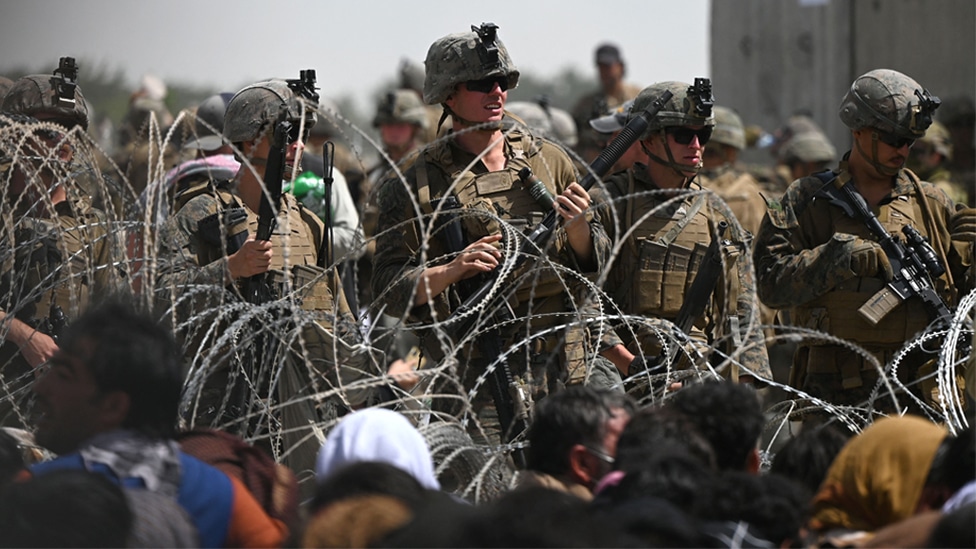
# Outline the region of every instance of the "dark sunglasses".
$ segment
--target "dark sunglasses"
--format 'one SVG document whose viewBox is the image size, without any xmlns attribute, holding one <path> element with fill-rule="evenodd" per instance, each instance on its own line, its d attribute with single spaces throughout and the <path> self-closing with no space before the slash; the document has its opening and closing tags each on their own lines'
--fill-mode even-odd
<svg viewBox="0 0 976 549">
<path fill-rule="evenodd" d="M 496 83 L 497 83 L 501 91 L 506 91 L 509 85 L 508 76 L 496 76 L 478 80 L 471 80 L 466 82 L 466 88 L 470 91 L 485 93 L 490 93 L 493 89 Z"/>
<path fill-rule="evenodd" d="M 875 132 L 880 141 L 894 148 L 899 149 L 905 146 L 911 147 L 915 143 L 915 139 L 900 137 L 890 133 L 878 131 Z"/>
<path fill-rule="evenodd" d="M 303 143 L 306 142 L 311 129 L 309 124 L 305 125 L 304 131 L 299 131 L 301 130 L 300 125 L 296 123 L 297 124 L 293 124 L 289 131 L 288 136 L 289 143 L 294 143 L 299 140 Z"/>
<path fill-rule="evenodd" d="M 712 127 L 707 126 L 697 130 L 684 127 L 670 127 L 665 130 L 668 135 L 672 136 L 676 143 L 683 145 L 688 145 L 692 142 L 693 138 L 697 136 L 699 144 L 703 146 L 709 141 L 712 133 Z"/>
</svg>

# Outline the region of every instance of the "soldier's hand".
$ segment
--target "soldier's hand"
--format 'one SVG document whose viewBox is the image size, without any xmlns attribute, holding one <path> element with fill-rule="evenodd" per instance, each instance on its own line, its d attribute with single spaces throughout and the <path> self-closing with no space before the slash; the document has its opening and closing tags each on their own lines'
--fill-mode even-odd
<svg viewBox="0 0 976 549">
<path fill-rule="evenodd" d="M 271 241 L 259 241 L 254 239 L 254 235 L 250 235 L 238 251 L 228 257 L 228 269 L 232 279 L 244 278 L 267 272 L 270 268 L 271 260 L 273 256 L 272 245 Z"/>
<path fill-rule="evenodd" d="M 851 251 L 850 268 L 856 275 L 863 277 L 877 277 L 882 278 L 887 281 L 893 277 L 893 271 L 887 256 L 884 251 L 878 243 L 862 239 L 856 239 L 853 243 Z"/>
<path fill-rule="evenodd" d="M 489 272 L 497 267 L 501 258 L 501 253 L 493 244 L 500 241 L 502 237 L 500 234 L 486 236 L 469 245 L 450 262 L 451 269 L 456 277 L 455 281 L 467 279 L 483 272 Z"/>
<path fill-rule="evenodd" d="M 44 333 L 39 331 L 34 331 L 28 339 L 20 347 L 20 351 L 23 357 L 33 369 L 34 377 L 38 377 L 42 371 L 40 367 L 51 359 L 59 348 L 56 342 L 51 337 Z"/>
<path fill-rule="evenodd" d="M 976 241 L 976 208 L 971 208 L 961 207 L 950 217 L 949 228 L 952 241 L 972 242 Z"/>
<path fill-rule="evenodd" d="M 569 222 L 582 219 L 581 215 L 589 208 L 590 202 L 590 197 L 583 187 L 574 181 L 559 195 L 555 197 L 555 203 L 554 207 L 559 215 L 565 220 Z"/>
</svg>

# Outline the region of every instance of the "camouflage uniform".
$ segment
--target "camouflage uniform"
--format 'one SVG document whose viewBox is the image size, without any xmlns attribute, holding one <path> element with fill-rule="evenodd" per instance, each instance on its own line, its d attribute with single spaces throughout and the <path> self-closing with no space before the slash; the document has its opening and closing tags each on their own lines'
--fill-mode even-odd
<svg viewBox="0 0 976 549">
<path fill-rule="evenodd" d="M 858 276 L 851 255 L 878 239 L 858 216 L 853 218 L 825 192 L 828 186 L 852 181 L 847 165 L 848 153 L 826 183 L 818 177 L 806 177 L 793 182 L 780 201 L 771 201 L 756 240 L 755 255 L 761 300 L 773 308 L 789 309 L 795 326 L 816 330 L 859 344 L 884 366 L 905 343 L 931 322 L 920 299 L 912 297 L 897 306 L 874 326 L 856 311 L 887 284 L 882 275 Z M 956 207 L 945 193 L 918 179 L 912 171 L 902 168 L 894 175 L 892 193 L 873 209 L 881 223 L 891 235 L 902 235 L 902 227 L 911 225 L 927 238 L 948 272 L 934 280 L 935 289 L 951 308 L 958 297 L 972 287 L 973 242 L 950 238 Z M 835 404 L 863 405 L 880 377 L 872 364 L 846 346 L 809 339 L 802 342 L 794 358 L 791 385 Z M 842 107 L 841 117 L 853 129 L 871 127 L 917 137 L 927 125 L 920 121 L 924 112 L 902 116 L 904 112 L 916 113 L 913 91 L 922 89 L 914 81 L 893 71 L 873 71 L 856 80 Z M 912 381 L 925 356 L 912 355 L 901 363 L 898 372 L 903 381 Z M 875 119 L 850 121 L 852 101 L 871 102 Z M 886 83 L 879 91 L 861 100 L 872 80 Z M 887 407 L 890 401 L 883 395 L 875 405 Z"/>
<path fill-rule="evenodd" d="M 638 163 L 631 169 L 615 174 L 606 180 L 606 188 L 590 191 L 595 203 L 600 203 L 596 212 L 603 226 L 614 227 L 616 217 L 621 235 L 629 231 L 604 285 L 621 313 L 674 321 L 697 273 L 703 257 L 720 221 L 728 222 L 728 218 L 710 204 L 706 192 L 696 185 L 681 191 L 662 191 L 650 179 L 645 165 Z M 704 316 L 695 320 L 690 336 L 701 342 L 711 344 L 722 341 L 722 352 L 729 354 L 748 345 L 748 349 L 736 355 L 736 360 L 754 376 L 765 379 L 771 378 L 762 331 L 747 328 L 758 321 L 753 276 L 748 266 L 749 236 L 739 233 L 730 222 L 721 247 L 725 266 Z M 658 356 L 662 349 L 661 340 L 649 326 L 622 326 L 616 332 L 634 355 Z M 676 202 L 675 196 L 687 195 Z M 735 370 L 733 376 L 744 375 Z M 620 237 L 612 233 L 615 242 Z"/>
<path fill-rule="evenodd" d="M 395 178 L 382 185 L 377 202 L 380 210 L 372 288 L 377 301 L 373 306 L 385 306 L 389 314 L 425 323 L 446 318 L 463 300 L 457 287 L 434 297 L 432 306 L 411 307 L 416 292 L 425 291 L 418 277 L 426 266 L 440 264 L 453 256 L 438 231 L 427 237 L 435 202 L 453 191 L 462 205 L 465 240 L 469 243 L 488 235 L 502 233 L 502 225 L 526 232 L 539 224 L 546 213 L 519 182 L 518 171 L 528 165 L 555 196 L 577 179 L 569 158 L 554 144 L 514 130 L 504 138 L 510 162 L 504 170 L 489 173 L 480 161 L 465 172 L 465 168 L 475 157 L 448 140 L 428 147 L 405 176 L 408 187 Z M 520 280 L 507 299 L 518 322 L 504 329 L 503 350 L 529 336 L 533 344 L 520 347 L 513 361 L 518 362 L 514 372 L 524 378 L 526 363 L 540 366 L 531 372 L 533 388 L 538 397 L 566 383 L 582 381 L 585 374 L 585 357 L 594 351 L 585 348 L 588 337 L 580 325 L 582 301 L 578 282 L 553 267 L 541 268 L 546 260 L 581 272 L 563 231 L 557 231 L 544 258 L 538 263 L 530 261 L 508 279 Z M 476 377 L 483 373 L 487 359 L 468 341 L 459 352 L 458 376 L 470 390 Z M 592 273 L 600 272 L 611 244 L 599 223 L 590 223 L 597 266 Z M 439 362 L 446 353 L 433 326 L 420 331 L 425 355 Z M 571 329 L 561 329 L 542 339 L 531 335 L 554 326 L 576 323 Z M 414 203 L 418 196 L 422 218 L 418 218 Z M 522 249 L 520 253 L 534 255 L 532 250 Z"/>
<path fill-rule="evenodd" d="M 366 405 L 371 395 L 365 377 L 382 375 L 362 339 L 336 273 L 322 267 L 324 225 L 315 212 L 305 208 L 292 194 L 282 193 L 277 221 L 271 234 L 272 258 L 268 273 L 230 281 L 227 258 L 238 250 L 248 235 L 257 233 L 259 217 L 231 188 L 235 182 L 222 181 L 191 188 L 177 198 L 177 210 L 167 221 L 161 233 L 160 267 L 155 289 L 165 299 L 172 302 L 176 325 L 184 332 L 193 361 L 184 403 L 197 423 L 237 421 L 223 427 L 244 430 L 247 437 L 271 434 L 270 448 L 276 459 L 286 450 L 283 460 L 301 476 L 313 466 L 318 443 L 314 430 L 351 408 Z M 272 80 L 243 88 L 228 105 L 223 135 L 234 143 L 267 139 L 270 132 L 267 117 L 283 111 L 294 117 L 309 116 L 310 111 L 284 81 Z M 249 174 L 239 172 L 236 184 L 251 183 Z M 255 281 L 268 292 L 255 298 Z M 269 411 L 261 403 L 273 405 Z"/>
<path fill-rule="evenodd" d="M 3 207 L 3 229 L 0 233 L 0 309 L 29 325 L 55 338 L 64 326 L 80 315 L 93 300 L 126 288 L 124 250 L 109 216 L 91 205 L 91 198 L 71 186 L 66 186 L 67 199 L 53 204 L 51 215 L 40 217 L 32 214 L 39 205 L 25 203 L 22 196 L 7 195 L 8 204 Z M 0 357 L 4 387 L 0 391 L 0 422 L 6 425 L 24 426 L 20 418 L 9 414 L 13 411 L 26 417 L 26 393 L 33 378 L 31 368 L 13 341 L 3 341 Z M 14 118 L 0 120 L 0 137 L 5 165 L 0 170 L 3 178 L 9 182 L 11 162 L 21 162 L 16 168 L 24 171 L 28 187 L 48 186 L 28 166 L 29 161 L 10 156 L 6 147 L 12 130 L 19 135 L 41 125 L 34 120 L 17 118 L 32 125 L 8 124 Z M 60 169 L 54 164 L 54 178 L 67 183 L 73 162 Z M 2 328 L 5 338 L 9 326 Z M 47 151 L 33 153 L 44 156 Z"/>
<path fill-rule="evenodd" d="M 487 385 L 479 377 L 500 358 L 535 399 L 568 384 L 583 382 L 587 375 L 586 358 L 593 355 L 585 323 L 597 311 L 585 305 L 587 293 L 578 278 L 581 271 L 599 272 L 611 245 L 600 224 L 589 224 L 595 265 L 579 266 L 564 231 L 557 229 L 541 255 L 519 237 L 537 227 L 548 212 L 529 192 L 517 177 L 520 170 L 529 167 L 552 195 L 560 194 L 578 178 L 571 161 L 556 144 L 509 126 L 507 112 L 496 128 L 506 160 L 503 169 L 491 172 L 475 154 L 464 149 L 451 135 L 425 148 L 402 180 L 390 178 L 378 191 L 379 220 L 372 287 L 376 307 L 395 317 L 408 319 L 421 337 L 421 346 L 430 363 L 436 362 L 451 369 L 438 383 L 441 393 L 465 394 L 476 390 L 470 406 L 482 424 L 471 430 L 488 427 L 483 434 L 492 442 L 497 423 Z M 414 306 L 416 293 L 426 291 L 421 276 L 425 268 L 449 262 L 459 251 L 447 243 L 445 226 L 459 227 L 449 220 L 455 218 L 463 231 L 461 248 L 489 235 L 503 234 L 502 250 L 529 256 L 529 261 L 500 280 L 505 282 L 488 302 L 477 304 L 473 319 L 485 321 L 500 307 L 509 307 L 512 320 L 497 327 L 500 348 L 491 355 L 474 343 L 485 343 L 484 325 L 476 325 L 472 332 L 459 334 L 436 324 L 448 317 L 487 278 L 477 277 L 452 285 L 423 305 Z M 492 77 L 505 77 L 508 88 L 517 85 L 519 74 L 502 43 L 495 38 L 495 25 L 485 24 L 471 32 L 448 35 L 433 44 L 428 53 L 424 94 L 426 103 L 448 105 L 449 97 L 460 83 Z M 453 404 L 467 398 L 450 397 L 436 401 L 435 407 L 458 415 L 468 412 Z M 460 208 L 445 211 L 440 200 L 455 197 Z M 504 259 L 495 271 L 505 271 Z M 456 125 L 463 122 L 452 112 Z"/>
</svg>

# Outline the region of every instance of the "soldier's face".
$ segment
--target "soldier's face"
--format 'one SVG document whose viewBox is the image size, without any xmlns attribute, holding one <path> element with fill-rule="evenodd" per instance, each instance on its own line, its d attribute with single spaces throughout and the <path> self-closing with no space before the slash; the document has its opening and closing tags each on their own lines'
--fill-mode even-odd
<svg viewBox="0 0 976 549">
<path fill-rule="evenodd" d="M 263 178 L 271 148 L 271 141 L 272 135 L 269 131 L 258 141 L 253 146 L 250 150 L 249 159 L 258 170 Z M 286 151 L 284 176 L 286 180 L 290 180 L 294 166 L 299 166 L 304 149 L 304 144 L 300 139 L 289 143 Z"/>
<path fill-rule="evenodd" d="M 879 164 L 888 168 L 895 170 L 902 168 L 905 164 L 908 158 L 911 145 L 906 142 L 897 143 L 894 145 L 887 143 L 885 139 L 881 139 L 878 131 L 871 128 L 862 128 L 853 132 L 854 138 L 857 142 L 859 149 L 868 155 L 872 155 L 876 144 L 876 157 L 874 160 Z"/>
<path fill-rule="evenodd" d="M 460 117 L 471 122 L 496 122 L 502 120 L 504 106 L 507 99 L 507 80 L 502 80 L 502 76 L 491 83 L 490 88 L 478 86 L 482 90 L 486 89 L 489 91 L 477 91 L 470 89 L 466 83 L 462 83 L 446 101 L 447 105 Z"/>
<path fill-rule="evenodd" d="M 409 123 L 389 123 L 380 125 L 380 130 L 381 138 L 385 146 L 392 148 L 403 148 L 410 144 L 413 139 L 414 133 L 414 126 Z"/>
<path fill-rule="evenodd" d="M 655 134 L 649 142 L 648 150 L 657 156 L 665 159 L 672 158 L 677 165 L 689 167 L 686 174 L 689 178 L 696 174 L 698 169 L 702 166 L 704 147 L 703 141 L 707 142 L 708 138 L 703 136 L 707 132 L 705 126 L 681 126 L 683 127 L 667 128 L 663 140 L 659 134 Z"/>
</svg>

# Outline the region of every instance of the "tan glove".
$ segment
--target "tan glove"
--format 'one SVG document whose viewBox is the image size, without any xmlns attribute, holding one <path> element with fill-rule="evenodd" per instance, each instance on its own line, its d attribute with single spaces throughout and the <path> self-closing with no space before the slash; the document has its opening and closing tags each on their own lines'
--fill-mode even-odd
<svg viewBox="0 0 976 549">
<path fill-rule="evenodd" d="M 858 238 L 853 243 L 851 254 L 850 269 L 857 275 L 863 277 L 880 277 L 887 281 L 893 277 L 893 271 L 887 256 L 879 244 L 874 242 Z"/>
<path fill-rule="evenodd" d="M 950 217 L 949 227 L 951 239 L 955 241 L 972 242 L 976 241 L 976 208 L 971 208 L 961 207 Z"/>
</svg>

